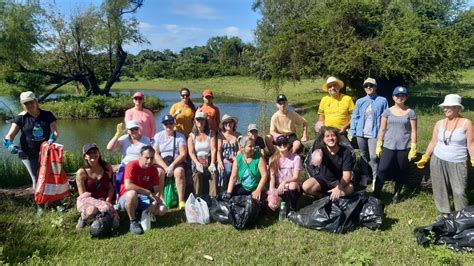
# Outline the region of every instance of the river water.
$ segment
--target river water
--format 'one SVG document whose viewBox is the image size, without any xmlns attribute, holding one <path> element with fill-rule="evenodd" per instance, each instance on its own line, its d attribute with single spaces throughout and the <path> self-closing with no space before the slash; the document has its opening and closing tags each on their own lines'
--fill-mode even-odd
<svg viewBox="0 0 474 266">
<path fill-rule="evenodd" d="M 81 148 L 83 144 L 93 142 L 98 144 L 101 149 L 105 149 L 107 142 L 112 138 L 115 133 L 116 124 L 120 122 L 124 117 L 118 118 L 94 119 L 72 120 L 57 120 L 59 136 L 57 142 L 65 145 L 65 150 L 78 154 L 81 154 Z M 225 98 L 216 98 L 214 101 L 215 105 L 219 107 L 221 115 L 228 114 L 237 117 L 239 121 L 237 128 L 239 132 L 245 133 L 249 123 L 255 123 L 268 126 L 271 115 L 276 109 L 273 103 L 253 101 L 249 100 L 224 97 Z M 161 99 L 165 106 L 161 111 L 154 114 L 158 130 L 162 130 L 161 117 L 169 112 L 171 105 L 180 100 L 179 96 L 179 92 L 161 91 L 145 91 L 142 93 Z M 19 101 L 13 98 L 0 96 L 0 108 L 5 109 L 3 103 L 13 110 L 14 114 L 18 114 L 20 110 Z M 10 121 L 0 121 L 0 134 L 2 138 L 6 135 L 10 127 Z M 0 150 L 0 157 L 10 156 L 8 152 L 2 147 Z M 198 107 L 203 101 L 199 98 L 192 100 Z M 15 139 L 15 143 L 19 143 L 19 134 Z"/>
</svg>

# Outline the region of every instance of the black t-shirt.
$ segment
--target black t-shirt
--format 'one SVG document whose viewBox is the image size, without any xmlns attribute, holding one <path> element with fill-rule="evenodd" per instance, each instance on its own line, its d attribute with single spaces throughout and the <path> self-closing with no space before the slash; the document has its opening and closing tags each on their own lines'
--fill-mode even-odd
<svg viewBox="0 0 474 266">
<path fill-rule="evenodd" d="M 337 153 L 333 155 L 329 152 L 327 148 L 322 148 L 323 154 L 323 158 L 320 167 L 319 176 L 331 182 L 338 181 L 342 178 L 343 171 L 353 171 L 355 162 L 351 150 L 343 146 L 341 146 Z"/>
<path fill-rule="evenodd" d="M 13 122 L 18 125 L 22 133 L 20 140 L 20 145 L 23 152 L 24 153 L 20 152 L 19 155 L 21 159 L 35 159 L 39 158 L 40 147 L 43 141 L 48 140 L 51 132 L 50 124 L 56 120 L 55 116 L 49 111 L 40 110 L 39 116 L 35 118 L 28 113 L 18 115 Z"/>
<path fill-rule="evenodd" d="M 258 136 L 255 141 L 255 145 L 261 149 L 265 149 L 266 146 L 264 141 L 262 137 Z"/>
</svg>

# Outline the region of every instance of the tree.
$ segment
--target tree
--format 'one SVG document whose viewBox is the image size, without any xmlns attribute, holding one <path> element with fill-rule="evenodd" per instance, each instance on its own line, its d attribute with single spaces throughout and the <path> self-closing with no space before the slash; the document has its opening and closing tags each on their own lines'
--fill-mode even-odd
<svg viewBox="0 0 474 266">
<path fill-rule="evenodd" d="M 289 1 L 273 0 L 256 0 L 253 8 L 262 12 L 262 18 L 258 23 L 256 32 L 257 40 L 257 60 L 254 71 L 260 79 L 277 85 L 288 79 L 298 80 L 302 77 L 326 77 L 333 75 L 345 80 L 347 84 L 353 88 L 360 88 L 363 80 L 369 76 L 376 78 L 384 90 L 389 91 L 396 85 L 411 84 L 432 75 L 444 81 L 456 80 L 456 71 L 472 65 L 474 43 L 472 22 L 474 17 L 472 10 L 465 10 L 464 1 L 456 1 L 436 0 L 432 1 L 412 0 L 371 0 L 293 0 Z"/>
</svg>

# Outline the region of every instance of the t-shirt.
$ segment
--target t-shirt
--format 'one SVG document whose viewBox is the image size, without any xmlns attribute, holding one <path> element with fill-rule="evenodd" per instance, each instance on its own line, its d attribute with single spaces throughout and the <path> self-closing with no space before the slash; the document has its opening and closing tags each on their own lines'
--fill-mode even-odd
<svg viewBox="0 0 474 266">
<path fill-rule="evenodd" d="M 261 156 L 260 151 L 255 151 L 252 161 L 248 164 L 245 162 L 243 153 L 239 153 L 237 156 L 237 162 L 238 174 L 239 180 L 244 189 L 248 191 L 253 191 L 256 189 L 261 178 L 261 174 L 259 170 L 258 166 Z"/>
<path fill-rule="evenodd" d="M 411 109 L 406 115 L 400 116 L 396 116 L 391 113 L 390 109 L 386 109 L 382 114 L 382 117 L 385 117 L 387 120 L 387 126 L 384 137 L 383 142 L 384 140 L 383 147 L 392 150 L 405 150 L 410 147 L 411 139 L 411 120 L 416 120 L 416 116 L 415 112 Z"/>
<path fill-rule="evenodd" d="M 16 116 L 13 122 L 19 127 L 22 133 L 20 139 L 20 145 L 22 152 L 18 153 L 21 159 L 38 159 L 39 157 L 40 147 L 42 142 L 49 139 L 51 132 L 50 124 L 57 120 L 56 118 L 51 112 L 40 109 L 39 115 L 35 118 L 27 112 L 23 112 Z"/>
<path fill-rule="evenodd" d="M 191 133 L 194 121 L 194 119 L 195 111 L 186 105 L 183 105 L 180 102 L 173 104 L 171 108 L 169 113 L 173 116 L 176 112 L 176 111 L 180 109 L 181 111 L 175 118 L 176 122 L 175 129 L 176 130 L 181 133 L 186 137 Z"/>
<path fill-rule="evenodd" d="M 168 137 L 165 130 L 159 132 L 155 135 L 154 140 L 155 145 L 157 145 L 159 149 L 161 157 L 164 158 L 168 156 L 173 156 L 173 143 L 175 142 L 175 154 L 174 159 L 179 156 L 179 147 L 187 145 L 186 144 L 186 140 L 184 136 L 184 135 L 179 132 L 175 132 L 176 136 L 176 140 L 174 141 L 174 136 L 172 136 Z"/>
<path fill-rule="evenodd" d="M 140 131 L 142 135 L 146 136 L 151 139 L 155 134 L 157 130 L 156 128 L 156 124 L 155 119 L 153 113 L 149 110 L 145 108 L 144 107 L 141 111 L 134 108 L 133 108 L 126 110 L 124 120 L 125 122 L 132 121 L 132 120 L 137 122 L 140 126 Z"/>
<path fill-rule="evenodd" d="M 291 110 L 287 110 L 289 111 L 285 114 L 279 111 L 276 112 L 272 115 L 270 127 L 270 132 L 275 132 L 279 134 L 284 134 L 286 135 L 296 133 L 296 126 L 302 126 L 306 121 L 302 116 Z"/>
<path fill-rule="evenodd" d="M 363 129 L 364 137 L 367 138 L 375 138 L 378 136 L 373 136 L 373 132 L 374 120 L 372 108 L 372 104 L 369 104 L 366 109 L 365 111 L 364 122 L 364 131 Z"/>
<path fill-rule="evenodd" d="M 355 163 L 351 150 L 341 145 L 337 153 L 333 155 L 330 153 L 326 147 L 322 148 L 323 154 L 322 163 L 321 161 L 319 176 L 330 182 L 339 181 L 343 175 L 343 171 L 353 171 Z"/>
<path fill-rule="evenodd" d="M 218 132 L 218 127 L 220 123 L 220 111 L 218 107 L 214 105 L 210 106 L 206 105 L 204 105 L 200 107 L 200 110 L 205 113 L 206 113 L 208 122 L 209 124 L 209 128 L 215 132 Z"/>
<path fill-rule="evenodd" d="M 302 165 L 300 156 L 294 153 L 291 153 L 288 158 L 280 158 L 278 164 L 278 170 L 276 174 L 276 184 L 277 186 L 281 183 L 292 179 L 293 177 L 294 170 L 302 171 Z M 270 170 L 271 174 L 275 174 L 274 168 L 270 168 Z"/>
<path fill-rule="evenodd" d="M 140 141 L 139 139 L 139 143 L 133 145 L 130 141 L 129 135 L 128 134 L 120 137 L 118 140 L 121 146 L 122 158 L 122 164 L 127 164 L 131 161 L 135 160 L 139 160 L 138 159 L 140 155 L 140 151 L 143 146 L 150 145 L 151 143 L 149 138 L 143 135 L 142 135 Z"/>
<path fill-rule="evenodd" d="M 321 100 L 318 111 L 319 115 L 323 114 L 325 118 L 324 122 L 324 126 L 329 127 L 334 127 L 340 129 L 349 123 L 351 118 L 351 115 L 355 107 L 354 103 L 351 97 L 344 94 L 340 94 L 338 98 L 333 97 L 328 95 L 323 97 Z"/>
<path fill-rule="evenodd" d="M 159 176 L 157 168 L 153 166 L 146 168 L 142 168 L 139 164 L 139 160 L 134 160 L 136 161 L 132 161 L 126 166 L 124 174 L 124 180 L 120 187 L 120 194 L 119 192 L 120 198 L 126 192 L 125 185 L 125 180 L 131 180 L 132 183 L 142 188 L 148 189 L 153 192 L 153 187 L 159 185 Z"/>
</svg>

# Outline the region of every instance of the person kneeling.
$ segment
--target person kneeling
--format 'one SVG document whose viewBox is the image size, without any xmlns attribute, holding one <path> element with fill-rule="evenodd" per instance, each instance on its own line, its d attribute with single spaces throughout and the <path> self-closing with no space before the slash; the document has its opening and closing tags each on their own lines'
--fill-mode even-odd
<svg viewBox="0 0 474 266">
<path fill-rule="evenodd" d="M 155 216 L 155 215 L 162 216 L 166 213 L 167 210 L 160 198 L 160 192 L 161 194 L 159 183 L 160 177 L 157 169 L 154 165 L 154 160 L 155 150 L 150 146 L 148 145 L 141 148 L 139 159 L 128 164 L 125 169 L 124 180 L 121 185 L 119 203 L 121 208 L 126 210 L 130 220 L 130 232 L 133 234 L 143 234 L 143 229 L 136 217 L 137 211 L 147 211 L 148 215 Z"/>
<path fill-rule="evenodd" d="M 303 183 L 303 192 L 316 196 L 325 195 L 329 194 L 332 201 L 336 200 L 343 196 L 351 194 L 354 190 L 351 180 L 355 162 L 351 150 L 339 144 L 340 138 L 339 129 L 331 127 L 324 127 L 320 135 L 321 147 L 320 149 L 315 149 L 312 154 L 310 169 L 308 169 L 308 173 L 310 173 L 310 178 Z"/>
</svg>

